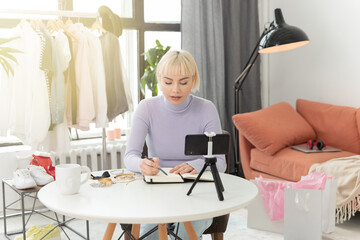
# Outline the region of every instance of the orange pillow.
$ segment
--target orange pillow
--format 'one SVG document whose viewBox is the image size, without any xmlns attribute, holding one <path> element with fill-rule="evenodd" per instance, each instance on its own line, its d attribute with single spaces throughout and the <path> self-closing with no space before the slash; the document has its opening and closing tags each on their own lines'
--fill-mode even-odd
<svg viewBox="0 0 360 240">
<path fill-rule="evenodd" d="M 285 102 L 282 102 L 254 112 L 253 112 L 234 115 L 232 118 L 235 125 L 240 133 L 246 138 L 257 148 L 261 151 L 270 155 L 272 155 L 284 148 L 289 146 L 303 143 L 310 139 L 314 139 L 316 135 L 312 128 L 294 109 L 291 105 Z"/>
<path fill-rule="evenodd" d="M 303 99 L 297 99 L 296 106 L 297 110 L 307 121 L 311 125 L 315 131 L 317 136 L 317 140 L 323 140 L 327 145 L 336 147 L 349 152 L 360 153 L 360 138 L 358 129 L 357 116 L 358 109 L 351 107 L 335 105 L 305 100 Z"/>
</svg>

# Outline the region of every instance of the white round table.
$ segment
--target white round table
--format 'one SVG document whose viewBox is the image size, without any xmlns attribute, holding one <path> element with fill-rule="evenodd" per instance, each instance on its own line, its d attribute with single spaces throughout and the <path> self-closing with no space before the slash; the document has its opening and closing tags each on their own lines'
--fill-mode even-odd
<svg viewBox="0 0 360 240">
<path fill-rule="evenodd" d="M 81 186 L 79 193 L 74 195 L 62 195 L 57 191 L 56 182 L 51 183 L 45 186 L 39 191 L 38 196 L 39 200 L 49 209 L 58 213 L 68 216 L 81 219 L 101 221 L 115 223 L 123 223 L 140 224 L 151 223 L 162 224 L 174 222 L 186 222 L 224 215 L 246 206 L 254 199 L 258 192 L 257 187 L 252 183 L 242 178 L 228 174 L 220 173 L 221 180 L 224 186 L 224 201 L 219 201 L 217 195 L 214 182 L 208 182 L 207 183 L 201 182 L 197 183 L 190 196 L 186 195 L 192 183 L 152 184 L 146 183 L 142 180 L 133 181 L 128 184 L 122 183 L 115 184 L 109 187 L 97 188 L 90 186 L 91 180 Z"/>
</svg>

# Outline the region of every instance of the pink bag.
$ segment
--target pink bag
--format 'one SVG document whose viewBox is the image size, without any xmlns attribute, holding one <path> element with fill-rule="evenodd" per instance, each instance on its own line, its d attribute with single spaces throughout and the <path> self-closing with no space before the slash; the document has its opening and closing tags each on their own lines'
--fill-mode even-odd
<svg viewBox="0 0 360 240">
<path fill-rule="evenodd" d="M 261 175 L 257 180 L 258 189 L 261 196 L 262 197 L 265 208 L 269 216 L 272 221 L 280 219 L 284 217 L 284 189 L 293 184 L 292 182 L 269 180 L 264 181 L 264 180 Z"/>
<path fill-rule="evenodd" d="M 327 178 L 328 178 L 326 174 L 321 172 L 311 172 L 310 174 L 301 177 L 301 180 L 293 184 L 292 187 L 294 189 L 307 189 L 324 190 Z"/>
<path fill-rule="evenodd" d="M 284 217 L 284 189 L 288 187 L 295 189 L 307 189 L 324 190 L 327 178 L 329 179 L 325 173 L 313 172 L 305 176 L 302 176 L 301 180 L 295 183 L 291 182 L 284 181 L 270 180 L 264 180 L 261 175 L 257 180 L 258 189 L 261 196 L 267 212 L 269 216 L 272 221 L 280 219 Z"/>
</svg>

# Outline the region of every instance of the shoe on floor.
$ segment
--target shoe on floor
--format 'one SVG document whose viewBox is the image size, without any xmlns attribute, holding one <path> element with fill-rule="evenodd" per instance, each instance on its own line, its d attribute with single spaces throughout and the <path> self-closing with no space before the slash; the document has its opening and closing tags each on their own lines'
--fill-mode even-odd
<svg viewBox="0 0 360 240">
<path fill-rule="evenodd" d="M 17 169 L 13 174 L 13 182 L 14 186 L 18 189 L 26 189 L 36 187 L 37 185 L 35 181 L 31 175 L 30 176 L 30 171 L 27 169 Z"/>
<path fill-rule="evenodd" d="M 41 240 L 39 239 L 46 240 L 61 240 L 61 237 L 59 227 L 56 227 L 52 224 L 50 224 L 43 227 L 39 227 L 39 230 L 28 237 L 25 239 L 30 240 Z M 50 234 L 46 235 L 48 233 Z M 44 237 L 45 235 L 47 236 L 45 237 Z M 45 238 L 42 238 L 43 237 Z"/>
<path fill-rule="evenodd" d="M 33 233 L 34 235 L 34 233 L 39 231 L 40 226 L 32 226 L 31 228 L 26 231 L 26 239 L 28 239 Z M 23 234 L 20 235 L 15 238 L 15 240 L 23 240 Z"/>
<path fill-rule="evenodd" d="M 46 240 L 61 240 L 61 237 L 59 227 L 56 227 L 52 224 L 50 224 L 43 227 L 39 226 L 32 226 L 26 233 L 26 239 L 29 240 L 41 240 L 39 239 Z M 16 237 L 15 240 L 23 240 L 23 235 Z M 49 233 L 46 237 L 42 239 L 47 233 Z"/>
<path fill-rule="evenodd" d="M 38 186 L 42 186 L 55 180 L 54 179 L 54 178 L 46 172 L 46 170 L 41 166 L 30 165 L 26 168 L 30 171 L 30 174 L 33 178 Z"/>
</svg>

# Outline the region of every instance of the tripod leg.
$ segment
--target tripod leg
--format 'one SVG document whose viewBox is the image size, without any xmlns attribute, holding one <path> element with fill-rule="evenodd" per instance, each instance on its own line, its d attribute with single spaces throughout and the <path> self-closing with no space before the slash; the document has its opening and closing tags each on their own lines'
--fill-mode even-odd
<svg viewBox="0 0 360 240">
<path fill-rule="evenodd" d="M 215 169 L 216 177 L 218 180 L 217 181 L 219 182 L 221 191 L 224 192 L 224 186 L 223 185 L 218 171 L 217 168 L 216 164 L 214 164 L 214 167 L 216 170 Z"/>
<path fill-rule="evenodd" d="M 189 196 L 191 193 L 196 184 L 199 180 L 203 173 L 207 167 L 208 165 L 205 163 L 202 169 L 197 177 L 193 183 L 187 194 Z"/>
<path fill-rule="evenodd" d="M 210 166 L 215 185 L 218 197 L 219 200 L 222 201 L 224 200 L 224 197 L 223 196 L 221 187 L 222 185 L 221 181 L 219 177 L 217 174 L 218 174 L 217 169 L 215 164 L 211 164 Z M 220 182 L 218 181 L 220 180 Z"/>
</svg>

